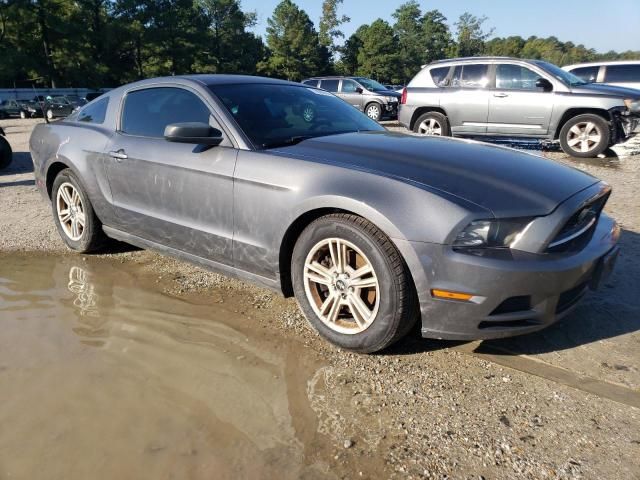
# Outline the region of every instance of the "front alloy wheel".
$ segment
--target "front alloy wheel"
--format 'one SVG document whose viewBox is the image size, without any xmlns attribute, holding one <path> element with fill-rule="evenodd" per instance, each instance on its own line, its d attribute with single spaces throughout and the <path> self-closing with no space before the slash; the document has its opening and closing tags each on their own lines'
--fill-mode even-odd
<svg viewBox="0 0 640 480">
<path fill-rule="evenodd" d="M 609 147 L 610 133 L 609 123 L 603 118 L 597 115 L 591 114 L 583 114 L 570 119 L 562 128 L 560 134 L 560 143 L 564 152 L 575 157 L 590 158 L 596 157 Z"/>
<path fill-rule="evenodd" d="M 306 297 L 315 313 L 326 326 L 339 333 L 348 334 L 357 334 L 367 329 L 375 319 L 380 301 L 378 280 L 372 265 L 366 255 L 351 242 L 338 238 L 331 238 L 318 242 L 310 251 L 305 262 L 304 276 Z"/>
<path fill-rule="evenodd" d="M 310 324 L 325 338 L 337 346 L 350 350 L 363 353 L 373 352 L 384 349 L 405 335 L 418 318 L 416 293 L 407 268 L 400 254 L 391 240 L 374 225 L 363 218 L 352 214 L 340 213 L 324 216 L 314 221 L 303 230 L 295 244 L 291 264 L 293 290 L 300 306 Z"/>
<path fill-rule="evenodd" d="M 366 113 L 368 117 L 376 121 L 379 121 L 381 117 L 382 113 L 381 106 L 376 103 L 372 103 L 366 106 Z"/>
<path fill-rule="evenodd" d="M 54 114 L 52 110 L 50 109 L 49 108 L 46 112 L 47 119 L 52 120 L 54 118 Z"/>
</svg>

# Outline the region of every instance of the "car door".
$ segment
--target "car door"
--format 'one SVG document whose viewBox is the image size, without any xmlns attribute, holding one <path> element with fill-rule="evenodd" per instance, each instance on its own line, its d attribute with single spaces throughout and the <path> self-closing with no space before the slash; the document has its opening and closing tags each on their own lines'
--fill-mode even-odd
<svg viewBox="0 0 640 480">
<path fill-rule="evenodd" d="M 349 79 L 342 79 L 341 84 L 339 96 L 348 103 L 352 105 L 358 109 L 362 111 L 364 106 L 363 89 L 358 83 L 353 80 Z"/>
<path fill-rule="evenodd" d="M 204 122 L 222 130 L 211 109 L 200 95 L 193 91 L 177 86 L 164 86 L 129 91 L 123 99 L 120 124 L 108 148 L 109 156 L 107 172 L 114 207 L 120 226 L 124 231 L 162 245 L 225 264 L 232 264 L 233 210 L 233 176 L 237 152 L 227 135 L 219 146 L 208 148 L 192 144 L 167 142 L 163 137 L 165 127 L 170 124 L 184 122 Z"/>
<path fill-rule="evenodd" d="M 554 103 L 553 91 L 535 86 L 539 79 L 544 77 L 540 74 L 522 65 L 506 63 L 496 64 L 495 79 L 495 88 L 491 93 L 489 101 L 489 116 L 487 132 L 501 135 L 542 136 L 547 134 Z"/>
<path fill-rule="evenodd" d="M 485 134 L 488 115 L 489 95 L 487 88 L 489 84 L 489 64 L 485 63 L 455 65 L 448 87 L 442 89 L 441 106 L 445 111 L 448 117 L 452 133 L 464 135 Z"/>
</svg>

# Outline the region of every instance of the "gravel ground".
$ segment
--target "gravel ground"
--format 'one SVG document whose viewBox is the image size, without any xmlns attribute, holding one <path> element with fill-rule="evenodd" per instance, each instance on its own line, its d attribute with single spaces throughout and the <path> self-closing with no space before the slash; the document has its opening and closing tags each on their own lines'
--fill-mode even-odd
<svg viewBox="0 0 640 480">
<path fill-rule="evenodd" d="M 301 340 L 329 363 L 308 382 L 308 401 L 318 417 L 320 428 L 335 444 L 332 467 L 343 478 L 625 478 L 640 478 L 640 410 L 632 406 L 640 394 L 640 300 L 635 282 L 640 276 L 640 203 L 635 192 L 640 178 L 640 143 L 636 139 L 599 160 L 577 162 L 558 152 L 542 152 L 551 159 L 580 168 L 609 182 L 615 191 L 606 209 L 623 225 L 623 252 L 615 274 L 602 292 L 592 296 L 568 319 L 540 334 L 507 341 L 482 343 L 516 354 L 529 365 L 527 369 L 509 368 L 509 353 L 498 362 L 489 362 L 464 345 L 420 339 L 417 331 L 385 354 L 366 356 L 343 352 L 323 342 L 307 325 L 294 303 L 264 290 L 146 251 L 116 247 L 106 256 L 139 266 L 140 275 L 154 275 L 159 287 L 172 294 L 188 296 L 209 295 L 219 291 L 245 299 L 246 311 L 264 327 Z M 0 120 L 17 155 L 13 168 L 0 173 L 0 203 L 6 207 L 0 219 L 0 252 L 39 251 L 67 254 L 52 223 L 50 209 L 34 188 L 27 142 L 34 121 Z M 628 392 L 629 402 L 617 402 L 544 377 L 544 369 L 536 371 L 536 365 L 557 367 L 589 383 L 617 386 Z M 371 459 L 384 460 L 385 472 L 370 473 Z"/>
</svg>

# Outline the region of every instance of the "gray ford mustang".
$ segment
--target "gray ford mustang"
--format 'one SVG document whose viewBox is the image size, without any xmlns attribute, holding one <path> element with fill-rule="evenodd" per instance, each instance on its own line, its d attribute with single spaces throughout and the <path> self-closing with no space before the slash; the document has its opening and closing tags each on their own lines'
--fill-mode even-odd
<svg viewBox="0 0 640 480">
<path fill-rule="evenodd" d="M 448 339 L 482 339 L 511 336 L 541 329 L 564 315 L 611 270 L 617 253 L 618 225 L 602 212 L 611 188 L 591 176 L 538 157 L 504 148 L 448 138 L 423 138 L 389 132 L 332 94 L 304 85 L 259 77 L 205 75 L 152 79 L 127 85 L 106 93 L 61 122 L 37 125 L 29 142 L 38 186 L 51 205 L 59 233 L 70 249 L 83 253 L 98 250 L 108 237 L 152 249 L 295 296 L 308 320 L 329 341 L 353 351 L 372 352 L 385 348 L 408 332 L 419 317 L 424 337 Z"/>
</svg>

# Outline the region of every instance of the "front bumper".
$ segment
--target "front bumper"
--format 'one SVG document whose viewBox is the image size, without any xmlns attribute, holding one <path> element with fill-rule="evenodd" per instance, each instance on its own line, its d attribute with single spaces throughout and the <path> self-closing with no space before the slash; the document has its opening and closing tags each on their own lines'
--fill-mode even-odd
<svg viewBox="0 0 640 480">
<path fill-rule="evenodd" d="M 537 254 L 514 251 L 511 258 L 486 258 L 455 252 L 450 246 L 410 242 L 422 269 L 424 282 L 416 281 L 422 320 L 422 336 L 431 338 L 461 340 L 500 338 L 528 333 L 547 327 L 571 311 L 590 287 L 595 288 L 594 281 L 601 280 L 603 270 L 610 270 L 617 255 L 620 230 L 614 220 L 602 214 L 588 244 L 581 251 L 571 254 Z M 470 293 L 481 299 L 478 303 L 432 298 L 430 289 L 437 289 Z"/>
<path fill-rule="evenodd" d="M 398 102 L 390 102 L 384 105 L 383 106 L 383 116 L 384 116 L 388 118 L 397 118 L 398 112 Z"/>
</svg>

